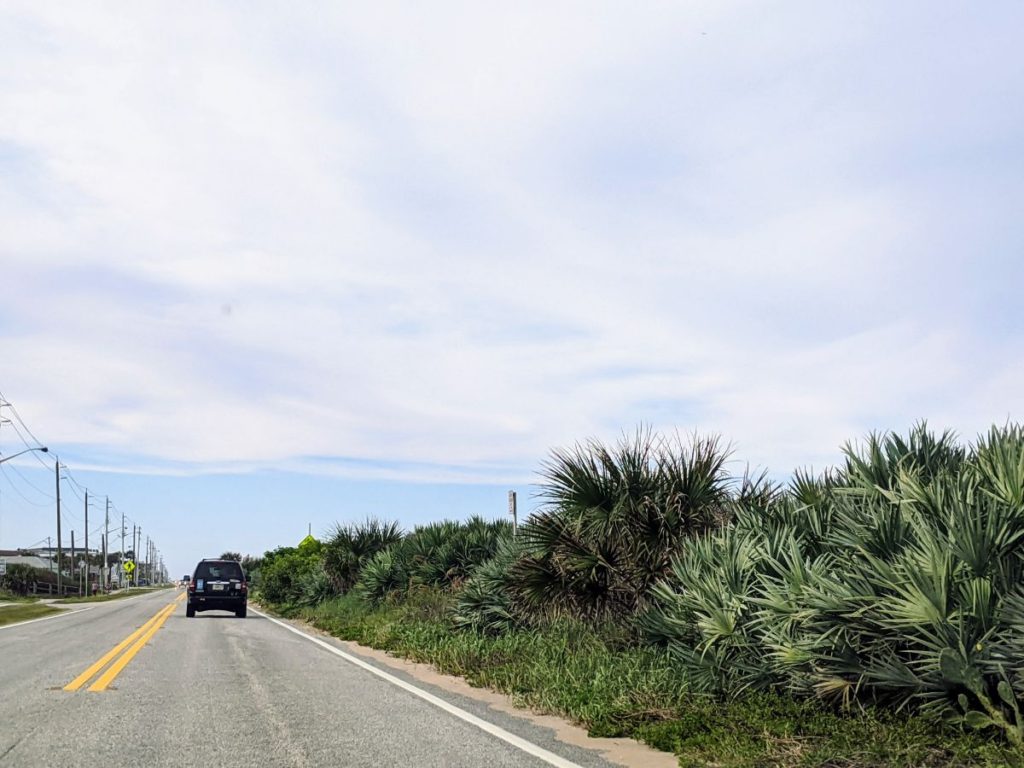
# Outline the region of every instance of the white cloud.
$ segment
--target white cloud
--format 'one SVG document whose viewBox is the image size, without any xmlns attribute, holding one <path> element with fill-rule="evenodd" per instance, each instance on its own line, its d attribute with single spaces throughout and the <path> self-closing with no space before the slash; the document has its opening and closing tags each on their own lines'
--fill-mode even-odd
<svg viewBox="0 0 1024 768">
<path fill-rule="evenodd" d="M 900 428 L 933 413 L 968 433 L 1022 412 L 1011 361 L 1022 345 L 1012 332 L 996 348 L 973 311 L 942 313 L 961 291 L 982 295 L 989 285 L 946 240 L 951 220 L 964 210 L 960 182 L 978 184 L 974 199 L 1020 194 L 1020 179 L 987 180 L 969 159 L 980 145 L 1020 132 L 1020 79 L 1002 65 L 1017 49 L 1006 32 L 1012 7 L 964 19 L 870 4 L 842 12 L 817 5 L 766 8 L 758 4 L 480 6 L 271 9 L 86 8 L 24 3 L 0 21 L 0 266 L 9 279 L 0 318 L 3 389 L 50 439 L 138 457 L 135 466 L 195 469 L 277 466 L 412 479 L 498 479 L 533 467 L 548 448 L 597 434 L 609 438 L 639 421 L 722 432 L 739 444 L 739 456 L 778 470 L 835 459 L 839 443 L 870 428 Z M 1011 241 L 1013 224 L 973 215 L 964 225 L 997 248 Z M 928 64 L 958 34 L 973 35 L 980 49 L 962 49 L 959 69 L 943 62 L 933 79 Z M 1001 270 L 1004 256 L 982 256 L 981 272 Z M 344 457 L 331 470 L 307 457 Z"/>
</svg>

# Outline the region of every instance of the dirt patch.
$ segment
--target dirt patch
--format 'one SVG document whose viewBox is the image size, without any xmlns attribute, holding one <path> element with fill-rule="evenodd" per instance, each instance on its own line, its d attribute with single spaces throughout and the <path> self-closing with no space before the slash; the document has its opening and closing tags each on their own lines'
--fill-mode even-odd
<svg viewBox="0 0 1024 768">
<path fill-rule="evenodd" d="M 541 714 L 516 706 L 509 696 L 492 690 L 473 687 L 464 678 L 440 673 L 433 666 L 393 656 L 385 652 L 350 641 L 339 640 L 328 633 L 303 621 L 291 619 L 291 623 L 312 634 L 329 637 L 340 643 L 346 651 L 403 672 L 417 680 L 484 703 L 494 710 L 526 719 L 539 726 L 552 730 L 559 741 L 568 745 L 599 752 L 604 759 L 627 768 L 676 768 L 678 762 L 674 755 L 656 750 L 640 742 L 626 738 L 598 738 L 589 736 L 586 730 L 559 717 Z"/>
</svg>

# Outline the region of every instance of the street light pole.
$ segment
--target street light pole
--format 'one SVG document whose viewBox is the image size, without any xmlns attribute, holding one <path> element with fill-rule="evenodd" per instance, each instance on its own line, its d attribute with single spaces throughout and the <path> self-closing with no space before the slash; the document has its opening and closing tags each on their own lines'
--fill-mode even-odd
<svg viewBox="0 0 1024 768">
<path fill-rule="evenodd" d="M 9 456 L 0 458 L 0 465 L 23 454 L 35 451 L 44 452 L 44 453 L 48 452 L 48 447 L 44 446 L 39 446 L 35 447 L 31 447 Z M 58 475 L 58 546 L 59 548 L 60 526 L 59 503 L 59 473 Z M 59 570 L 59 560 L 58 563 L 58 585 L 60 580 Z M 8 404 L 0 402 L 3 406 Z M 52 550 L 49 554 L 52 556 Z"/>
<path fill-rule="evenodd" d="M 4 463 L 16 457 L 32 451 L 48 452 L 48 448 L 44 446 L 34 447 L 26 449 L 10 456 L 5 457 L 0 459 L 0 464 Z"/>
</svg>

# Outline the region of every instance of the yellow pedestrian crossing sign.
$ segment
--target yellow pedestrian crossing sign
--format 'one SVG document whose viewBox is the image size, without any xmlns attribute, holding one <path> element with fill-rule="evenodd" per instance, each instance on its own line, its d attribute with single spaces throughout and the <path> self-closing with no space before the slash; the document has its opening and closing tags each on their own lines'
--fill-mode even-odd
<svg viewBox="0 0 1024 768">
<path fill-rule="evenodd" d="M 132 574 L 136 567 L 135 562 L 128 560 L 123 563 L 123 568 L 124 572 L 128 575 Z"/>
</svg>

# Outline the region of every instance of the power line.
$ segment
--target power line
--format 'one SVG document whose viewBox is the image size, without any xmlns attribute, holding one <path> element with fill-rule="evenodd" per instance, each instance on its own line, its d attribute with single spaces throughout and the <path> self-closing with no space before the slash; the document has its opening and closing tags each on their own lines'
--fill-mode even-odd
<svg viewBox="0 0 1024 768">
<path fill-rule="evenodd" d="M 60 499 L 60 480 L 65 480 L 73 495 L 81 502 L 89 503 L 89 489 L 77 480 L 69 466 L 56 459 L 55 454 L 57 478 L 56 495 L 48 493 L 36 485 L 12 465 L 11 468 L 23 482 L 48 501 L 40 504 L 28 498 L 7 474 L 4 466 L 0 466 L 0 472 L 7 483 L 24 502 L 37 508 L 49 508 L 57 500 L 58 512 L 58 540 L 61 536 L 61 522 L 72 528 L 78 526 L 85 528 L 82 517 L 68 499 Z M 21 443 L 28 449 L 33 449 L 34 458 L 47 472 L 53 469 L 36 452 L 43 444 L 32 431 L 13 404 L 0 391 L 0 408 L 8 407 L 14 420 L 0 417 L 0 424 L 10 424 Z M 125 549 L 128 524 L 141 528 L 138 522 L 121 511 L 107 497 L 106 512 L 114 511 L 122 517 L 121 550 Z M 94 530 L 87 532 L 90 537 L 109 534 L 104 543 L 104 550 L 110 554 L 116 528 L 111 531 L 104 515 Z M 152 560 L 150 574 L 155 566 L 156 547 L 144 556 Z M 44 541 L 50 541 L 50 536 L 31 546 L 36 547 Z M 132 548 L 137 548 L 133 537 Z M 62 542 L 58 541 L 58 552 Z M 139 553 L 133 554 L 138 559 Z M 139 543 L 141 549 L 141 536 Z"/>
<path fill-rule="evenodd" d="M 65 471 L 66 480 L 67 479 L 82 492 L 88 492 L 88 488 L 78 481 L 74 476 L 70 468 L 66 464 L 62 464 Z"/>
<path fill-rule="evenodd" d="M 62 499 L 61 507 L 61 511 L 67 521 L 68 517 L 69 518 L 80 523 L 83 523 L 83 518 L 79 515 L 73 512 L 69 511 L 63 500 Z"/>
<path fill-rule="evenodd" d="M 40 503 L 31 500 L 22 493 L 18 486 L 13 483 L 7 474 L 5 466 L 0 465 L 0 472 L 11 488 L 27 503 L 33 506 L 41 508 L 49 508 L 52 504 L 53 497 L 50 497 L 51 501 L 50 503 Z"/>
<path fill-rule="evenodd" d="M 77 482 L 68 486 L 72 492 L 78 499 L 78 500 L 83 502 L 85 501 L 84 497 L 76 488 Z M 63 478 L 67 480 L 71 478 L 65 477 Z"/>
<path fill-rule="evenodd" d="M 114 502 L 110 502 L 110 506 L 112 510 L 123 516 L 126 522 L 130 522 L 134 525 L 138 525 L 139 523 L 128 515 L 120 510 Z"/>
<path fill-rule="evenodd" d="M 36 444 L 32 445 L 26 438 L 18 428 L 19 425 L 8 419 L 4 422 L 11 425 L 21 442 L 28 448 L 42 447 L 42 443 L 37 440 L 23 423 L 21 424 L 34 440 L 36 440 Z M 49 469 L 47 464 L 39 455 L 34 455 L 35 460 L 42 466 Z M 8 402 L 3 401 L 0 406 L 8 406 L 14 408 Z"/>
<path fill-rule="evenodd" d="M 2 392 L 0 392 L 0 401 L 2 401 L 4 405 L 10 408 L 17 420 L 31 437 L 35 440 L 37 445 L 42 446 L 43 444 L 32 432 L 26 424 L 13 404 L 9 402 Z"/>
<path fill-rule="evenodd" d="M 53 495 L 41 489 L 26 477 L 13 464 L 6 465 L 8 464 L 3 465 L 5 469 L 9 468 L 17 474 L 25 483 L 33 488 L 38 493 L 52 501 L 56 498 Z"/>
</svg>

